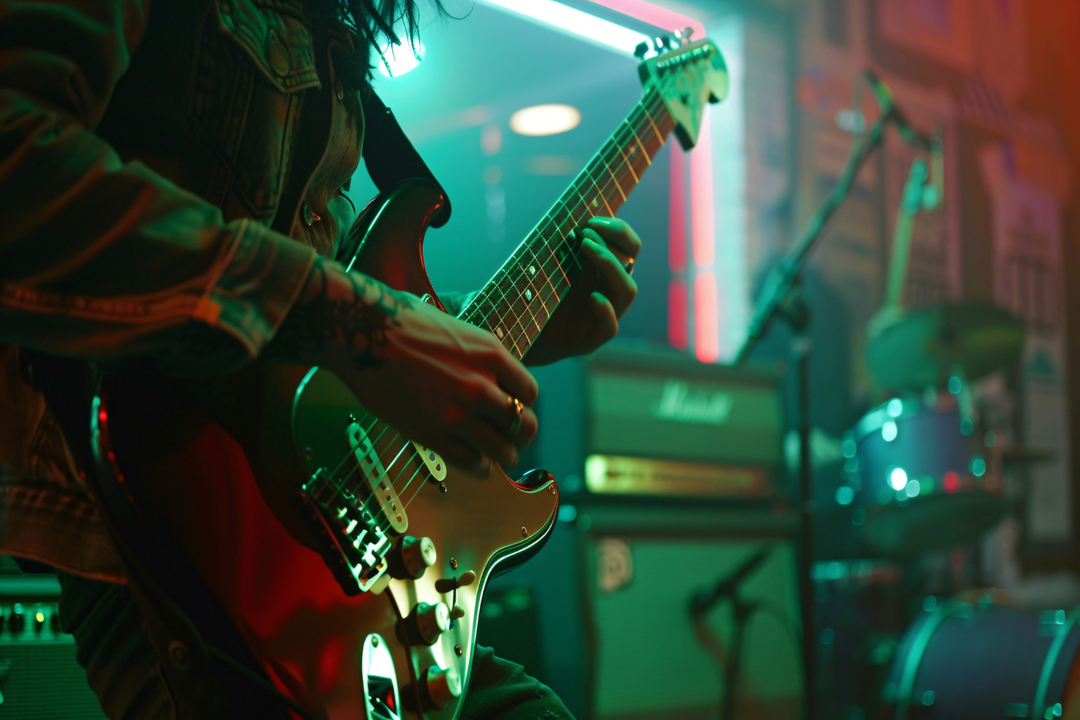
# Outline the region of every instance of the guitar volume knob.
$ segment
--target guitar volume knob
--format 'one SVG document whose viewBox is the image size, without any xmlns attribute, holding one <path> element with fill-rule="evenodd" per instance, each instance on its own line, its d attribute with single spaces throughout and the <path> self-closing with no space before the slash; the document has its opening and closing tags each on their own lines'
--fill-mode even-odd
<svg viewBox="0 0 1080 720">
<path fill-rule="evenodd" d="M 387 556 L 388 566 L 387 571 L 391 577 L 401 580 L 416 580 L 421 578 L 429 567 L 435 564 L 437 557 L 436 549 L 432 540 L 427 537 L 418 538 L 406 535 L 401 538 Z"/>
<path fill-rule="evenodd" d="M 421 602 L 415 605 L 411 613 L 403 621 L 405 634 L 410 644 L 417 644 L 434 645 L 442 633 L 449 629 L 451 620 L 449 607 L 443 602 L 432 604 Z"/>
<path fill-rule="evenodd" d="M 460 675 L 455 669 L 445 669 L 435 665 L 427 667 L 421 678 L 421 686 L 423 690 L 425 705 L 431 704 L 428 709 L 442 709 L 452 700 L 460 697 L 462 691 Z"/>
</svg>

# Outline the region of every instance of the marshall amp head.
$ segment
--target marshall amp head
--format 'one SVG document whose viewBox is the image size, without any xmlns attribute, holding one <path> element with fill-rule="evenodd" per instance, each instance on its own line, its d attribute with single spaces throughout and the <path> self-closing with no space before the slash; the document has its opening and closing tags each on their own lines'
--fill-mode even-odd
<svg viewBox="0 0 1080 720">
<path fill-rule="evenodd" d="M 782 468 L 783 419 L 778 376 L 767 372 L 703 364 L 678 354 L 611 349 L 599 352 L 586 364 L 587 446 L 584 484 L 590 493 L 604 495 L 671 496 L 764 500 L 776 497 L 776 479 Z"/>
</svg>

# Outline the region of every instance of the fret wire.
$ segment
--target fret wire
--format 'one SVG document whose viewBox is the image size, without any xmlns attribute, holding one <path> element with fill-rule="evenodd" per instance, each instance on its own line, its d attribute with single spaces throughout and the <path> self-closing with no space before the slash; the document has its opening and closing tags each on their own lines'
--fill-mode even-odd
<svg viewBox="0 0 1080 720">
<path fill-rule="evenodd" d="M 549 274 L 545 272 L 544 275 L 547 284 L 551 289 L 556 299 L 560 298 L 559 297 L 558 291 L 552 282 Z M 531 245 L 526 245 L 535 262 L 542 268 L 544 266 L 537 256 Z M 551 312 L 547 308 L 545 303 L 545 310 L 550 318 Z M 556 263 L 559 268 L 560 272 L 562 272 L 562 268 Z M 549 246 L 546 242 L 544 246 Z M 565 274 L 563 273 L 565 279 Z M 569 282 L 567 278 L 567 283 Z"/>
<path fill-rule="evenodd" d="M 594 159 L 583 169 L 578 178 L 556 203 L 567 214 L 563 222 L 555 221 L 550 210 L 518 250 L 527 251 L 539 265 L 555 298 L 561 301 L 561 294 L 550 274 L 547 261 L 541 261 L 535 250 L 536 241 L 541 241 L 562 276 L 561 284 L 569 289 L 570 281 L 555 250 L 568 250 L 568 256 L 581 266 L 572 241 L 573 233 L 564 234 L 563 227 L 569 223 L 576 227 L 588 216 L 592 215 L 591 206 L 597 199 L 602 200 L 609 213 L 614 213 L 607 199 L 611 189 L 609 183 L 613 183 L 624 202 L 627 197 L 615 172 L 629 172 L 637 183 L 639 178 L 622 146 L 632 139 L 641 148 L 647 163 L 651 166 L 651 157 L 631 123 L 632 120 L 644 127 L 642 120 L 647 120 L 662 147 L 664 141 L 649 106 L 654 110 L 666 109 L 655 86 L 635 107 Z M 522 270 L 521 255 L 516 251 L 496 274 L 489 286 L 494 284 L 506 305 L 505 312 L 500 311 L 499 303 L 493 302 L 488 288 L 479 293 L 474 303 L 485 324 L 495 315 L 509 337 L 514 349 L 520 354 L 519 338 L 531 345 L 526 326 L 516 314 L 513 303 L 501 285 L 517 262 L 517 271 Z M 545 323 L 552 313 L 532 279 L 527 277 L 530 286 L 540 300 L 546 314 Z M 580 186 L 585 179 L 591 184 L 596 196 L 591 202 Z M 602 184 L 596 181 L 594 174 L 601 167 L 608 173 Z M 529 301 L 522 301 L 535 323 L 541 329 Z M 481 298 L 491 306 L 490 312 L 484 313 Z M 577 200 L 571 205 L 566 195 L 577 194 Z M 522 293 L 517 285 L 511 281 L 512 292 Z M 512 323 L 508 323 L 508 316 L 515 316 Z M 625 135 L 628 130 L 630 134 L 623 140 L 619 135 Z M 554 246 L 549 242 L 553 234 Z M 514 338 L 516 329 L 520 337 Z M 607 155 L 617 155 L 609 160 Z M 477 313 L 469 313 L 474 319 Z"/>
<path fill-rule="evenodd" d="M 524 332 L 524 326 L 521 325 L 521 319 L 513 311 L 512 302 L 507 298 L 505 291 L 501 288 L 501 282 L 497 286 L 503 298 L 507 303 L 507 308 L 510 315 L 513 315 L 514 324 L 518 325 Z M 519 358 L 524 356 L 524 352 L 521 351 L 518 345 L 517 340 L 513 338 L 513 326 L 509 326 L 505 328 L 506 333 L 511 339 Z M 507 325 L 504 320 L 503 325 Z"/>
<path fill-rule="evenodd" d="M 625 126 L 626 124 L 643 155 L 646 159 L 648 166 L 651 166 L 652 160 L 648 152 L 642 143 L 637 133 L 627 120 L 623 120 Z"/>
<path fill-rule="evenodd" d="M 525 299 L 523 302 L 538 332 L 542 329 L 542 325 L 537 322 L 535 313 L 533 311 L 531 305 L 531 299 Z M 518 276 L 524 276 L 533 293 L 535 293 L 535 288 L 525 272 L 520 272 Z M 519 271 L 523 271 L 520 260 L 518 262 L 518 267 Z M 524 298 L 524 292 L 519 295 Z"/>
<path fill-rule="evenodd" d="M 630 157 L 625 151 L 620 148 L 620 151 L 623 156 L 623 161 L 629 171 L 633 177 L 635 186 L 641 181 L 637 173 L 634 171 Z"/>
<path fill-rule="evenodd" d="M 519 288 L 520 281 L 513 286 L 529 315 L 538 332 L 542 329 L 542 324 L 537 322 L 535 313 L 533 312 L 530 299 L 525 299 L 525 295 Z M 534 293 L 536 292 L 535 287 L 525 271 L 521 259 L 517 257 L 518 273 L 518 277 L 524 277 L 527 282 Z M 511 256 L 511 260 L 514 260 L 517 254 Z M 528 327 L 523 325 L 526 329 Z"/>
<path fill-rule="evenodd" d="M 537 322 L 535 313 L 533 312 L 531 304 L 531 299 L 526 299 L 526 307 L 532 316 L 538 331 L 542 330 L 543 325 L 551 315 L 546 314 L 546 306 L 541 299 L 541 303 L 544 307 L 546 316 L 543 323 Z M 540 299 L 541 297 L 540 293 L 534 284 L 532 279 L 526 271 L 522 273 L 531 289 L 534 298 Z M 521 269 L 524 270 L 523 266 Z"/>
</svg>

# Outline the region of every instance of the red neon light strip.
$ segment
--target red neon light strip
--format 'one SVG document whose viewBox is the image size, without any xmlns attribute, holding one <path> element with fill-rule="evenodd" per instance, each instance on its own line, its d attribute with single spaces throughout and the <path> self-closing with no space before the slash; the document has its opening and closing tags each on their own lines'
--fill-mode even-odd
<svg viewBox="0 0 1080 720">
<path fill-rule="evenodd" d="M 672 272 L 682 272 L 686 265 L 686 222 L 687 194 L 691 199 L 691 228 L 695 265 L 708 266 L 714 262 L 715 248 L 712 172 L 712 155 L 707 116 L 703 121 L 698 144 L 690 157 L 689 194 L 686 187 L 685 158 L 681 156 L 681 148 L 672 146 L 671 176 L 672 185 L 669 197 L 669 262 Z M 718 357 L 718 310 L 715 275 L 711 272 L 698 273 L 694 285 L 695 345 L 698 359 L 704 362 L 715 362 Z M 689 26 L 698 40 L 706 36 L 704 25 L 699 21 L 645 0 L 589 0 L 597 4 L 656 27 L 671 31 Z M 675 278 L 669 286 L 669 340 L 674 347 L 685 349 L 687 345 L 688 292 L 684 281 Z M 676 287 L 682 287 L 683 305 L 675 299 Z"/>
<path fill-rule="evenodd" d="M 668 294 L 668 340 L 670 345 L 677 350 L 684 351 L 688 348 L 688 325 L 687 321 L 688 301 L 688 294 L 685 282 L 677 277 L 670 280 Z"/>
<path fill-rule="evenodd" d="M 700 39 L 705 36 L 705 29 L 701 22 L 671 10 L 659 6 L 645 0 L 590 0 L 593 2 L 659 28 L 672 31 L 686 27 L 692 27 L 695 38 Z"/>
<path fill-rule="evenodd" d="M 697 273 L 694 290 L 695 298 L 695 352 L 698 360 L 704 363 L 715 363 L 719 355 L 717 291 L 715 275 L 710 269 Z"/>
</svg>

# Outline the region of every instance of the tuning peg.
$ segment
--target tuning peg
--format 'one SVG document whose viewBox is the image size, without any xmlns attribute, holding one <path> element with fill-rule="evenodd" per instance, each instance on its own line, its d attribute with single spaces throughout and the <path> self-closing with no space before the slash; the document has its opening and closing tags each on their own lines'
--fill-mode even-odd
<svg viewBox="0 0 1080 720">
<path fill-rule="evenodd" d="M 648 42 L 644 41 L 637 45 L 633 54 L 640 60 L 644 60 L 649 51 L 649 47 Z"/>
<path fill-rule="evenodd" d="M 692 27 L 688 26 L 674 31 L 674 36 L 679 40 L 681 45 L 685 45 L 689 43 L 694 31 Z"/>
</svg>

